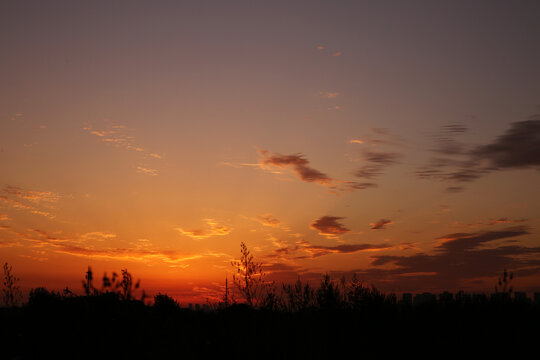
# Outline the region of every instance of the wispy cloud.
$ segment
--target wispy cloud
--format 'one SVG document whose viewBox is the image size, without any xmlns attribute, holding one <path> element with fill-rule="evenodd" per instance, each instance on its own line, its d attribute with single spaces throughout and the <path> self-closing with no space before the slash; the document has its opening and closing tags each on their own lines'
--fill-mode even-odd
<svg viewBox="0 0 540 360">
<path fill-rule="evenodd" d="M 350 232 L 350 230 L 343 225 L 338 222 L 345 217 L 324 216 L 314 220 L 310 226 L 310 228 L 316 230 L 321 235 L 331 238 L 335 238 L 343 234 Z"/>
<path fill-rule="evenodd" d="M 55 216 L 52 212 L 56 209 L 56 204 L 62 196 L 57 193 L 49 191 L 41 191 L 28 189 L 7 185 L 0 192 L 0 201 L 7 205 L 9 207 L 14 209 L 21 210 L 53 219 Z"/>
<path fill-rule="evenodd" d="M 266 214 L 262 215 L 258 215 L 252 219 L 254 220 L 265 226 L 273 227 L 277 227 L 281 225 L 281 221 L 275 217 L 271 214 Z"/>
<path fill-rule="evenodd" d="M 182 234 L 197 240 L 207 238 L 213 236 L 222 236 L 227 235 L 232 232 L 233 228 L 229 226 L 225 225 L 219 223 L 213 219 L 202 219 L 209 227 L 202 229 L 186 230 L 182 228 L 175 228 Z"/>
<path fill-rule="evenodd" d="M 401 141 L 396 137 L 392 135 L 388 129 L 382 128 L 371 129 L 374 135 L 367 137 L 357 138 L 349 140 L 348 143 L 362 145 L 359 152 L 360 154 L 359 160 L 354 156 L 352 161 L 360 161 L 364 163 L 361 167 L 354 172 L 355 176 L 360 178 L 373 180 L 384 174 L 386 169 L 391 166 L 397 164 L 402 155 L 403 154 L 392 151 L 385 151 L 379 148 L 381 147 L 392 146 L 402 146 Z"/>
<path fill-rule="evenodd" d="M 137 165 L 137 173 L 142 173 L 147 174 L 152 176 L 156 176 L 158 175 L 158 171 L 156 169 L 152 169 L 144 167 L 139 165 L 138 167 Z"/>
<path fill-rule="evenodd" d="M 165 250 L 154 247 L 150 241 L 146 239 L 141 239 L 128 247 L 118 247 L 106 246 L 105 240 L 116 238 L 114 234 L 103 232 L 91 232 L 81 235 L 71 235 L 60 232 L 49 232 L 38 229 L 32 229 L 26 232 L 13 232 L 16 236 L 16 241 L 10 242 L 7 246 L 21 246 L 21 242 L 29 242 L 33 249 L 39 248 L 40 254 L 46 254 L 46 251 L 73 256 L 127 261 L 162 262 L 168 264 L 173 267 L 185 267 L 184 262 L 207 257 L 222 257 L 228 255 L 209 251 L 202 251 L 198 253 L 187 253 L 177 250 Z M 95 241 L 100 238 L 104 241 Z"/>
<path fill-rule="evenodd" d="M 80 238 L 85 241 L 96 242 L 94 241 L 101 242 L 111 240 L 116 238 L 116 234 L 104 232 L 89 232 L 89 233 L 82 234 Z"/>
<path fill-rule="evenodd" d="M 104 129 L 95 129 L 92 125 L 86 124 L 84 125 L 83 130 L 87 131 L 90 134 L 98 137 L 102 142 L 107 143 L 115 147 L 138 153 L 144 160 L 149 159 L 162 159 L 163 156 L 155 152 L 149 151 L 137 143 L 135 137 L 127 134 L 126 126 L 115 124 L 108 124 L 104 125 Z M 157 170 L 149 168 L 145 166 L 138 165 L 137 168 L 138 173 L 150 175 L 154 176 L 158 175 Z"/>
<path fill-rule="evenodd" d="M 391 152 L 371 151 L 367 150 L 362 153 L 364 160 L 367 164 L 363 166 L 355 172 L 355 176 L 361 178 L 372 179 L 383 174 L 385 169 L 389 166 L 397 163 L 397 160 L 400 156 L 400 154 Z"/>
<path fill-rule="evenodd" d="M 454 124 L 445 126 L 440 135 L 435 137 L 436 146 L 434 150 L 439 156 L 431 158 L 427 165 L 418 170 L 417 174 L 420 178 L 440 180 L 450 183 L 459 184 L 474 181 L 492 172 L 513 169 L 525 168 L 540 169 L 540 152 L 536 150 L 540 147 L 540 115 L 534 115 L 529 120 L 510 123 L 510 128 L 490 143 L 484 145 L 468 146 L 455 140 L 455 136 L 467 131 L 464 126 Z M 446 190 L 450 192 L 456 192 L 462 190 L 462 186 L 451 185 Z"/>
<path fill-rule="evenodd" d="M 335 52 L 331 55 L 334 57 L 338 57 L 342 55 L 344 53 L 340 51 L 337 52 Z"/>
<path fill-rule="evenodd" d="M 337 98 L 340 94 L 339 92 L 322 92 L 321 91 L 320 96 L 329 99 L 333 99 Z"/>
<path fill-rule="evenodd" d="M 504 224 L 512 224 L 523 223 L 528 221 L 528 219 L 510 219 L 506 217 L 501 217 L 503 218 L 492 219 L 485 221 L 481 221 L 470 223 L 465 223 L 455 222 L 452 226 L 458 227 L 469 228 L 489 226 Z"/>
<path fill-rule="evenodd" d="M 319 45 L 315 48 L 319 51 L 321 51 L 325 49 L 325 47 L 321 45 Z"/>
</svg>

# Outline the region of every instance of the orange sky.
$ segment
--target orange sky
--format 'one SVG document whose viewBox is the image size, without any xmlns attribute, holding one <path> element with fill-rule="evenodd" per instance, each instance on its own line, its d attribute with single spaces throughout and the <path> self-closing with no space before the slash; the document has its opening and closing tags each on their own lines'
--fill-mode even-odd
<svg viewBox="0 0 540 360">
<path fill-rule="evenodd" d="M 428 1 L 398 2 L 303 2 L 133 1 L 128 3 L 10 2 L 0 4 L 0 74 L 0 260 L 10 262 L 24 289 L 36 286 L 83 291 L 80 283 L 89 264 L 98 276 L 127 268 L 149 293 L 166 292 L 184 301 L 199 302 L 219 294 L 244 241 L 270 277 L 279 282 L 301 278 L 315 282 L 325 273 L 359 277 L 387 291 L 490 291 L 505 267 L 516 272 L 515 289 L 540 291 L 540 247 L 537 228 L 540 223 L 540 115 L 540 95 L 538 2 L 487 2 L 436 4 Z"/>
</svg>

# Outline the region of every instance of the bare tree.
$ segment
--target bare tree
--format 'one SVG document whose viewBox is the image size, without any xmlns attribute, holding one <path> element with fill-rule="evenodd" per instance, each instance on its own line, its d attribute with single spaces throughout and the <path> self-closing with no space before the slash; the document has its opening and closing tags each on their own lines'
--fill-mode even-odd
<svg viewBox="0 0 540 360">
<path fill-rule="evenodd" d="M 20 279 L 12 274 L 12 267 L 6 262 L 3 266 L 4 276 L 3 287 L 2 291 L 5 305 L 9 307 L 17 306 L 19 301 L 22 296 L 20 290 L 19 283 Z"/>
<path fill-rule="evenodd" d="M 232 261 L 231 264 L 234 268 L 235 272 L 233 275 L 233 281 L 239 291 L 248 305 L 252 306 L 256 305 L 257 298 L 263 289 L 264 285 L 264 274 L 262 270 L 262 263 L 255 262 L 253 256 L 242 241 L 241 246 L 241 255 L 240 260 Z"/>
</svg>

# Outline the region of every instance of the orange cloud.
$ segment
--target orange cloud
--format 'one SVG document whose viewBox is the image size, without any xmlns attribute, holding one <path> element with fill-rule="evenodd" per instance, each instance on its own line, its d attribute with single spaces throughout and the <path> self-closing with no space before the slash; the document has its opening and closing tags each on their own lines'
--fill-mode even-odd
<svg viewBox="0 0 540 360">
<path fill-rule="evenodd" d="M 333 53 L 332 56 L 337 57 L 341 56 L 343 53 L 340 51 Z"/>
<path fill-rule="evenodd" d="M 142 166 L 138 165 L 140 166 L 137 166 L 137 173 L 141 173 L 146 174 L 153 176 L 157 176 L 158 174 L 157 170 L 155 169 L 146 168 Z"/>
<path fill-rule="evenodd" d="M 162 159 L 161 155 L 155 152 L 146 151 L 145 148 L 136 143 L 135 137 L 125 134 L 126 128 L 124 125 L 110 125 L 105 129 L 93 129 L 92 125 L 87 124 L 82 128 L 87 132 L 100 138 L 103 142 L 111 144 L 116 147 L 135 152 L 140 153 L 144 159 L 152 158 L 157 159 Z M 157 170 L 147 168 L 142 166 L 137 166 L 137 172 L 152 175 L 157 175 Z"/>
<path fill-rule="evenodd" d="M 274 227 L 278 227 L 281 223 L 281 222 L 271 214 L 267 214 L 263 215 L 260 215 L 254 218 L 254 220 L 259 222 L 260 223 L 265 226 Z"/>
<path fill-rule="evenodd" d="M 55 209 L 56 202 L 62 197 L 58 194 L 53 192 L 49 192 L 25 189 L 13 186 L 5 186 L 0 192 L 0 201 L 4 203 L 8 206 L 14 209 L 27 211 L 27 212 L 47 217 L 51 219 L 55 218 L 55 215 L 50 212 Z"/>
<path fill-rule="evenodd" d="M 213 219 L 203 219 L 210 227 L 205 229 L 185 230 L 181 228 L 175 228 L 182 234 L 188 236 L 195 239 L 204 239 L 213 236 L 223 236 L 227 235 L 232 232 L 233 228 L 228 226 L 222 225 L 217 222 Z"/>
</svg>

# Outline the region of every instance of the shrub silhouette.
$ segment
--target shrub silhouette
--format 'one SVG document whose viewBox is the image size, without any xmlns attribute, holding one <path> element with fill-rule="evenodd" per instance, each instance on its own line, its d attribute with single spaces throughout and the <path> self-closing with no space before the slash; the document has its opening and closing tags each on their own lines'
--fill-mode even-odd
<svg viewBox="0 0 540 360">
<path fill-rule="evenodd" d="M 154 296 L 154 308 L 159 311 L 168 313 L 180 309 L 180 304 L 174 299 L 165 294 L 158 293 L 158 294 Z"/>
<path fill-rule="evenodd" d="M 12 307 L 17 306 L 19 301 L 22 297 L 20 290 L 19 283 L 20 279 L 12 274 L 12 266 L 5 262 L 3 266 L 4 277 L 3 284 L 3 290 L 2 288 L 3 298 L 4 302 L 7 307 Z"/>
</svg>

